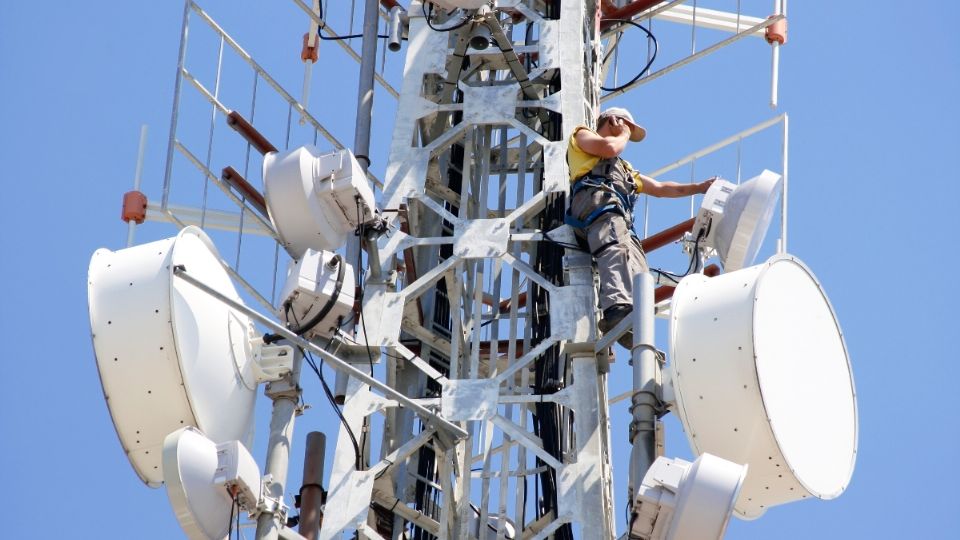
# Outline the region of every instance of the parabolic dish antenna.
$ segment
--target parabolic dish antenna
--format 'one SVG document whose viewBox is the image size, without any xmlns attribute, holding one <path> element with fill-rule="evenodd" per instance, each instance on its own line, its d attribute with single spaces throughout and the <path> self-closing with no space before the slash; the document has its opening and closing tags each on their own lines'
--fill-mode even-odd
<svg viewBox="0 0 960 540">
<path fill-rule="evenodd" d="M 782 255 L 756 266 L 710 278 L 697 274 L 683 279 L 673 295 L 671 315 L 671 375 L 675 391 L 678 413 L 695 454 L 709 453 L 750 467 L 735 508 L 739 517 L 758 518 L 768 507 L 810 497 L 829 499 L 839 496 L 849 484 L 856 458 L 858 423 L 854 384 L 846 347 L 832 308 L 818 281 L 804 264 L 792 256 Z"/>
<path fill-rule="evenodd" d="M 193 276 L 233 299 L 241 301 L 211 241 L 200 228 L 186 227 L 176 237 L 116 251 L 101 249 L 94 253 L 89 266 L 88 301 L 93 343 L 102 386 L 117 434 L 134 470 L 150 487 L 159 487 L 163 479 L 161 453 L 164 438 L 173 431 L 186 426 L 198 427 L 215 442 L 252 439 L 256 382 L 252 372 L 251 340 L 253 329 L 250 319 L 173 275 L 174 265 L 184 265 Z"/>
<path fill-rule="evenodd" d="M 753 263 L 760 249 L 771 221 L 780 194 L 781 175 L 765 169 L 761 174 L 739 185 L 723 180 L 716 180 L 704 197 L 693 231 L 698 235 L 701 230 L 706 234 L 702 240 L 704 247 L 715 249 L 726 272 L 734 271 Z"/>
<path fill-rule="evenodd" d="M 345 245 L 348 236 L 360 225 L 375 218 L 375 198 L 364 171 L 350 150 L 344 150 L 323 154 L 315 147 L 305 146 L 284 153 L 270 152 L 264 156 L 263 166 L 264 192 L 270 218 L 281 240 L 283 247 L 298 261 L 308 249 L 333 251 Z"/>
<path fill-rule="evenodd" d="M 240 511 L 235 505 L 232 493 L 236 494 L 238 505 L 247 508 L 255 508 L 260 490 L 260 472 L 255 462 L 244 446 L 235 441 L 216 445 L 195 428 L 188 427 L 173 432 L 165 438 L 162 452 L 165 483 L 169 500 L 181 527 L 191 540 L 225 540 L 232 521 Z"/>
</svg>

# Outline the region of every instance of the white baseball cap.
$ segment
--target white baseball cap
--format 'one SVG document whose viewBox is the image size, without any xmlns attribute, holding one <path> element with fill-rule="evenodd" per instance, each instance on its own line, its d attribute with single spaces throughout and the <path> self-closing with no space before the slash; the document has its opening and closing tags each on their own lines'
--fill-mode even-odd
<svg viewBox="0 0 960 540">
<path fill-rule="evenodd" d="M 615 116 L 624 120 L 631 127 L 631 133 L 630 140 L 634 142 L 642 141 L 646 135 L 646 130 L 635 122 L 631 114 L 627 109 L 618 107 L 611 107 L 602 112 L 599 116 L 598 119 L 606 117 Z"/>
</svg>

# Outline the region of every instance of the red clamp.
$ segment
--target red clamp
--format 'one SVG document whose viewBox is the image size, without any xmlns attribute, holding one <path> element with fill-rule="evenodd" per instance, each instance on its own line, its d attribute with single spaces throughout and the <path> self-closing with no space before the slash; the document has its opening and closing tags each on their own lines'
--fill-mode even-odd
<svg viewBox="0 0 960 540">
<path fill-rule="evenodd" d="M 787 19 L 784 17 L 765 28 L 765 38 L 768 43 L 772 44 L 775 42 L 783 46 L 787 41 Z M 771 15 L 768 19 L 776 17 Z"/>
<path fill-rule="evenodd" d="M 310 61 L 314 63 L 318 60 L 319 50 L 319 43 L 320 39 L 318 34 L 316 39 L 316 43 L 313 47 L 309 46 L 309 38 L 310 34 L 306 33 L 303 37 L 303 45 L 301 53 L 301 58 L 303 62 Z"/>
<path fill-rule="evenodd" d="M 142 192 L 136 191 L 131 191 L 124 194 L 123 199 L 121 218 L 124 222 L 129 222 L 132 220 L 138 225 L 143 223 L 146 217 L 147 203 L 147 198 Z"/>
</svg>

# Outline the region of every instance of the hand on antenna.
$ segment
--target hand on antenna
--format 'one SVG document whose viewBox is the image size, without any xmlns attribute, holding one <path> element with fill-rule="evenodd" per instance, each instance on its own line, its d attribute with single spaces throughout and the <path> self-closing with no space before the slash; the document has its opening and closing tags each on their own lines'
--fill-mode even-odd
<svg viewBox="0 0 960 540">
<path fill-rule="evenodd" d="M 703 194 L 707 192 L 714 182 L 720 178 L 719 176 L 714 176 L 698 184 L 698 193 Z"/>
</svg>

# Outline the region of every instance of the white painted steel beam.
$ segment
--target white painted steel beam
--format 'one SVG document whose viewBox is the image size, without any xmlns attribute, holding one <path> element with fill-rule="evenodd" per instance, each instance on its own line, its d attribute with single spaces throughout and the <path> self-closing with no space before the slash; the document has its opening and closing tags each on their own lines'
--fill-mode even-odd
<svg viewBox="0 0 960 540">
<path fill-rule="evenodd" d="M 696 9 L 689 5 L 677 5 L 654 15 L 655 19 L 676 23 L 691 25 L 695 24 L 697 28 L 703 28 L 733 33 L 738 33 L 763 23 L 767 18 L 739 15 L 734 12 L 729 12 L 697 7 Z M 749 36 L 758 37 L 764 37 L 764 31 L 761 29 L 750 32 Z"/>
<path fill-rule="evenodd" d="M 199 208 L 169 204 L 166 212 L 157 204 L 148 202 L 146 220 L 156 222 L 181 223 L 185 226 L 190 225 L 200 226 L 201 221 L 204 211 Z M 205 213 L 205 219 L 204 228 L 234 232 L 241 232 L 241 221 L 239 213 L 207 209 Z M 242 220 L 243 224 L 242 233 L 269 237 L 273 237 L 273 231 L 266 228 L 258 221 L 247 218 Z M 176 222 L 167 212 L 177 217 Z M 250 215 L 252 211 L 244 210 Z"/>
</svg>

